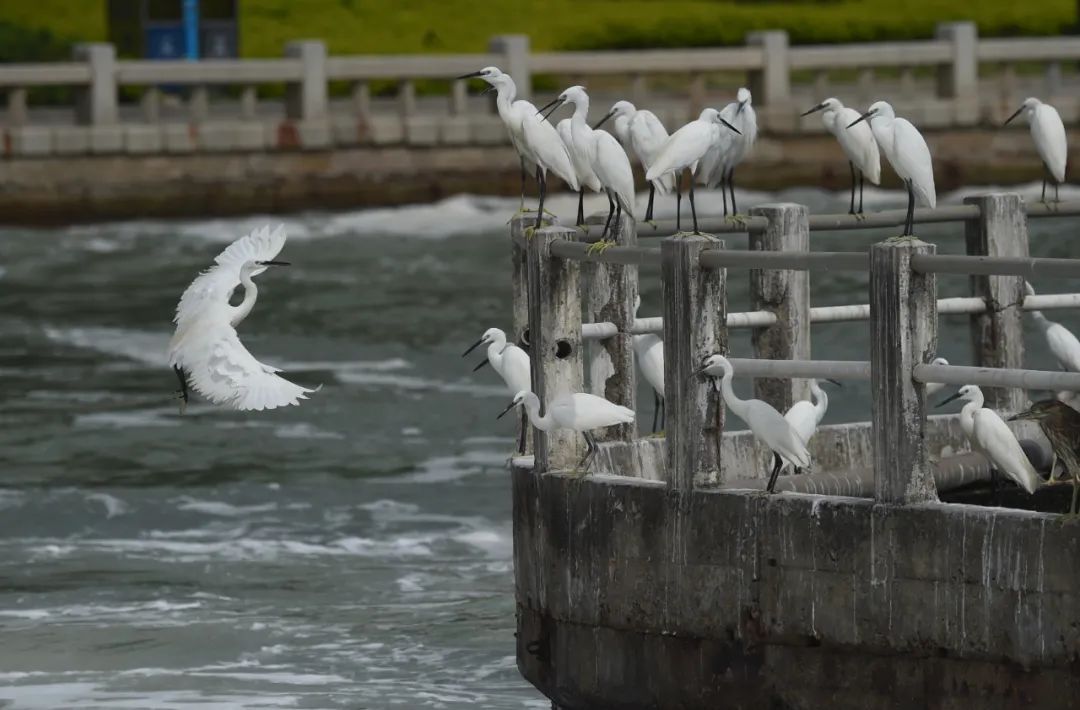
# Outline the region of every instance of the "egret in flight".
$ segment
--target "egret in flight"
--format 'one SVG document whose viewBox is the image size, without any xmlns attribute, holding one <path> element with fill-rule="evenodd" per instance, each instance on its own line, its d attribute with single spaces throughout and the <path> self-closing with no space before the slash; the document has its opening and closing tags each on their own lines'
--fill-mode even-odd
<svg viewBox="0 0 1080 710">
<path fill-rule="evenodd" d="M 785 414 L 784 417 L 795 430 L 804 444 L 808 444 L 827 411 L 829 402 L 827 394 L 819 385 L 816 379 L 809 380 L 811 395 L 814 401 L 802 400 L 794 403 Z M 826 381 L 838 386 L 842 386 L 834 380 L 826 379 Z"/>
<path fill-rule="evenodd" d="M 465 357 L 479 346 L 487 344 L 486 359 L 481 361 L 474 369 L 474 373 L 488 363 L 503 380 L 512 396 L 522 390 L 531 390 L 531 370 L 529 354 L 513 343 L 508 343 L 505 332 L 498 328 L 491 328 L 483 333 L 482 337 L 461 355 Z M 523 423 L 518 444 L 518 453 L 524 453 L 527 429 Z"/>
<path fill-rule="evenodd" d="M 668 132 L 659 119 L 653 112 L 646 110 L 638 110 L 630 101 L 619 101 L 614 104 L 609 112 L 593 128 L 599 128 L 608 120 L 613 119 L 615 135 L 636 157 L 643 170 L 647 173 L 669 136 Z M 652 222 L 655 195 L 658 191 L 662 197 L 674 189 L 674 178 L 669 174 L 650 182 L 649 197 L 644 222 Z"/>
<path fill-rule="evenodd" d="M 734 170 L 745 158 L 755 143 L 758 131 L 755 111 L 752 106 L 752 95 L 748 88 L 740 88 L 737 93 L 736 101 L 728 104 L 720 112 L 720 116 L 728 123 L 736 128 L 736 136 L 717 134 L 718 142 L 718 158 L 707 178 L 709 187 L 719 184 L 724 198 L 724 214 L 727 215 L 727 194 L 724 190 L 725 184 L 730 192 L 732 214 L 737 214 L 734 189 Z"/>
<path fill-rule="evenodd" d="M 215 265 L 200 274 L 183 293 L 175 313 L 176 331 L 168 347 L 169 361 L 180 381 L 181 412 L 188 401 L 189 386 L 214 403 L 240 410 L 262 410 L 297 404 L 316 389 L 306 389 L 280 377 L 277 369 L 259 362 L 241 343 L 235 328 L 253 309 L 259 291 L 252 279 L 272 266 L 286 266 L 288 262 L 275 260 L 287 240 L 284 227 L 280 226 L 272 232 L 266 227 L 255 230 L 231 244 L 215 258 Z M 238 306 L 230 305 L 230 298 L 237 285 L 244 285 L 244 298 Z"/>
<path fill-rule="evenodd" d="M 712 377 L 721 376 L 721 386 L 724 400 L 730 410 L 747 424 L 754 436 L 773 452 L 774 463 L 766 489 L 769 493 L 773 492 L 780 469 L 786 463 L 796 469 L 805 468 L 811 465 L 811 458 L 806 446 L 796 429 L 772 406 L 758 399 L 742 400 L 735 395 L 731 383 L 734 373 L 731 363 L 722 355 L 715 354 L 706 358 L 698 373 L 704 373 Z"/>
<path fill-rule="evenodd" d="M 586 161 L 599 181 L 609 200 L 609 212 L 601 238 L 602 242 L 609 232 L 613 216 L 618 221 L 624 211 L 633 219 L 635 198 L 633 174 L 628 157 L 616 138 L 606 131 L 592 129 L 587 122 L 589 98 L 583 86 L 571 86 L 558 97 L 540 110 L 549 114 L 565 103 L 574 104 L 574 112 L 571 118 L 571 134 L 575 153 Z"/>
<path fill-rule="evenodd" d="M 584 215 L 583 201 L 586 188 L 594 192 L 601 192 L 603 188 L 586 156 L 576 151 L 573 140 L 572 119 L 566 118 L 559 121 L 556 125 L 556 130 L 565 145 L 568 152 L 579 183 L 576 225 L 583 228 L 587 225 Z"/>
<path fill-rule="evenodd" d="M 540 416 L 540 399 L 528 389 L 517 393 L 511 403 L 498 415 L 498 419 L 517 406 L 524 406 L 534 427 L 542 431 L 549 432 L 560 429 L 574 431 L 582 434 L 587 444 L 587 451 L 577 468 L 586 472 L 598 449 L 591 431 L 617 425 L 633 423 L 635 416 L 633 410 L 613 403 L 601 397 L 586 393 L 564 393 L 555 397 L 548 405 L 546 415 Z"/>
<path fill-rule="evenodd" d="M 801 115 L 806 116 L 822 111 L 822 121 L 826 129 L 835 137 L 848 160 L 851 173 L 851 198 L 849 214 L 863 214 L 863 187 L 867 178 L 874 185 L 880 184 L 881 166 L 878 146 L 870 127 L 864 123 L 845 128 L 859 119 L 860 115 L 856 110 L 845 107 L 837 98 L 827 98 Z M 857 212 L 855 208 L 856 183 L 858 184 L 859 206 Z"/>
<path fill-rule="evenodd" d="M 1073 333 L 1060 324 L 1046 318 L 1041 311 L 1029 311 L 1042 331 L 1050 350 L 1063 371 L 1080 372 L 1080 342 Z M 1025 281 L 1025 291 L 1027 296 L 1034 296 L 1035 292 L 1031 284 Z"/>
<path fill-rule="evenodd" d="M 567 183 L 574 191 L 578 191 L 578 181 L 565 146 L 553 127 L 537 115 L 536 107 L 526 100 L 515 100 L 516 88 L 512 78 L 495 67 L 487 67 L 478 71 L 458 77 L 458 79 L 481 78 L 497 91 L 496 105 L 500 116 L 507 128 L 512 143 L 520 158 L 522 185 L 522 208 L 524 204 L 526 165 L 535 166 L 535 174 L 539 189 L 539 201 L 536 228 L 541 227 L 543 216 L 543 206 L 547 189 L 547 171 L 552 171 Z"/>
<path fill-rule="evenodd" d="M 677 230 L 681 230 L 681 174 L 684 169 L 689 169 L 691 176 L 689 194 L 695 235 L 699 233 L 694 202 L 694 178 L 698 171 L 700 163 L 718 139 L 718 135 L 721 130 L 729 130 L 739 134 L 738 129 L 722 117 L 716 109 L 706 107 L 697 119 L 688 123 L 674 132 L 663 145 L 646 175 L 646 179 L 650 182 L 660 179 L 669 173 L 674 173 L 677 199 Z"/>
<path fill-rule="evenodd" d="M 913 235 L 914 211 L 916 200 L 923 206 L 932 208 L 936 206 L 936 194 L 931 156 L 925 140 L 913 124 L 903 118 L 896 117 L 892 106 L 884 101 L 878 101 L 870 106 L 867 112 L 845 127 L 850 129 L 864 121 L 869 121 L 872 132 L 880 150 L 906 186 L 908 197 L 907 215 L 903 235 Z"/>
<path fill-rule="evenodd" d="M 1015 436 L 1008 426 L 994 410 L 983 407 L 984 397 L 979 386 L 968 385 L 960 388 L 958 392 L 936 406 L 940 407 L 958 399 L 966 402 L 960 413 L 961 426 L 973 450 L 983 454 L 995 468 L 1004 473 L 1028 493 L 1033 494 L 1042 481 L 1024 452 Z"/>
<path fill-rule="evenodd" d="M 1055 108 L 1032 97 L 1025 100 L 1019 109 L 1005 121 L 1005 126 L 1022 114 L 1029 124 L 1032 138 L 1038 154 L 1044 165 L 1045 174 L 1054 182 L 1054 201 L 1058 202 L 1058 187 L 1065 179 L 1067 152 L 1066 134 L 1061 117 Z M 1043 177 L 1041 202 L 1046 202 L 1046 193 L 1047 177 Z"/>
</svg>

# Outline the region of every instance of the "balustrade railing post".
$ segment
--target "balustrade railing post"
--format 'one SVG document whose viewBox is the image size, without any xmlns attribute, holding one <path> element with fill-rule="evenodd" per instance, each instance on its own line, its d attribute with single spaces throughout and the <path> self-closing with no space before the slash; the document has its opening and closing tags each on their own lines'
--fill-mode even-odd
<svg viewBox="0 0 1080 710">
<path fill-rule="evenodd" d="M 951 63 L 938 67 L 938 97 L 951 98 L 953 103 L 953 120 L 960 125 L 973 125 L 979 120 L 978 89 L 978 58 L 977 53 L 978 31 L 975 23 L 966 21 L 937 24 L 934 37 L 951 43 Z"/>
<path fill-rule="evenodd" d="M 921 274 L 911 270 L 912 255 L 936 253 L 936 247 L 911 237 L 899 237 L 872 245 L 870 253 L 870 299 L 873 456 L 876 500 L 880 503 L 899 504 L 936 500 L 937 496 L 926 440 L 926 417 L 925 386 L 913 380 L 913 367 L 933 359 L 937 344 L 936 278 L 933 273 Z"/>
<path fill-rule="evenodd" d="M 77 122 L 84 125 L 107 125 L 117 123 L 118 109 L 115 46 L 107 43 L 80 43 L 73 46 L 73 59 L 87 63 L 90 71 L 90 80 L 88 85 L 77 90 L 76 110 Z"/>
<path fill-rule="evenodd" d="M 518 99 L 530 100 L 532 87 L 530 64 L 530 39 L 528 35 L 498 35 L 490 38 L 488 45 L 489 52 L 502 55 L 503 58 L 499 67 L 504 73 L 509 74 L 515 83 L 517 91 L 516 95 Z"/>
<path fill-rule="evenodd" d="M 664 309 L 664 332 L 667 465 L 666 480 L 674 488 L 689 490 L 696 485 L 718 485 L 722 479 L 720 453 L 724 419 L 724 405 L 708 377 L 692 375 L 701 367 L 703 359 L 711 354 L 727 352 L 725 269 L 702 269 L 699 257 L 704 250 L 724 248 L 724 241 L 702 236 L 664 238 L 661 244 Z"/>
<path fill-rule="evenodd" d="M 754 329 L 752 336 L 755 357 L 766 359 L 805 360 L 811 359 L 810 320 L 810 273 L 806 271 L 752 269 L 750 273 L 750 310 L 766 310 L 777 314 L 777 323 L 767 327 Z M 760 205 L 750 210 L 751 216 L 763 216 L 769 221 L 765 231 L 750 234 L 749 243 L 750 250 L 781 251 L 809 251 L 809 227 L 807 206 L 784 203 Z M 755 396 L 769 403 L 783 413 L 796 401 L 809 398 L 809 383 L 802 379 L 757 378 L 754 383 Z"/>
<path fill-rule="evenodd" d="M 972 295 L 984 299 L 988 306 L 987 313 L 971 315 L 971 334 L 975 365 L 981 367 L 1022 369 L 1024 365 L 1023 314 L 1020 306 L 1024 293 L 1024 278 L 1016 276 L 988 276 L 974 275 L 970 277 Z M 980 218 L 965 222 L 965 234 L 968 254 L 996 257 L 1029 257 L 1027 222 L 1022 199 L 1014 192 L 965 197 L 964 203 L 977 205 L 980 209 Z M 1026 408 L 1026 392 L 1016 389 L 983 387 L 987 407 L 1013 412 Z"/>
<path fill-rule="evenodd" d="M 542 414 L 546 412 L 549 402 L 559 394 L 579 392 L 583 389 L 580 284 L 580 262 L 553 257 L 550 252 L 550 244 L 557 239 L 574 240 L 576 230 L 559 227 L 544 227 L 532 233 L 528 240 L 529 330 L 530 334 L 533 390 L 541 400 Z M 550 471 L 575 469 L 584 454 L 584 441 L 580 433 L 562 430 L 546 433 L 535 429 L 535 471 L 541 473 Z"/>
<path fill-rule="evenodd" d="M 301 77 L 299 83 L 289 83 L 286 88 L 286 109 L 288 118 L 294 120 L 322 120 L 328 117 L 327 48 L 322 40 L 301 40 L 286 43 L 285 57 L 299 59 L 301 63 Z"/>
<path fill-rule="evenodd" d="M 613 402 L 636 410 L 636 374 L 631 330 L 634 320 L 634 304 L 638 291 L 638 267 L 631 265 L 595 263 L 583 265 L 587 274 L 585 294 L 585 318 L 587 322 L 612 322 L 619 331 L 612 337 L 590 343 L 589 348 L 590 391 Z M 629 216 L 623 215 L 619 223 L 612 225 L 615 232 L 613 237 L 620 246 L 637 246 L 636 224 Z M 598 441 L 633 441 L 637 434 L 637 423 L 614 426 L 595 433 Z"/>
<path fill-rule="evenodd" d="M 536 363 L 529 337 L 529 283 L 527 238 L 525 230 L 535 225 L 535 218 L 527 214 L 514 216 L 510 225 L 512 277 L 512 330 L 507 335 L 508 341 L 516 344 L 529 353 L 531 362 Z M 533 437 L 527 435 L 531 427 L 527 420 L 523 420 L 519 417 L 519 426 L 524 426 L 526 430 L 525 443 L 525 454 L 532 454 L 534 450 Z M 517 435 L 521 437 L 520 427 Z M 550 225 L 550 219 L 545 222 Z"/>
<path fill-rule="evenodd" d="M 762 107 L 758 111 L 758 119 L 764 127 L 788 129 L 794 128 L 798 121 L 797 114 L 792 112 L 791 101 L 789 49 L 789 36 L 786 30 L 770 30 L 748 33 L 745 40 L 748 45 L 762 47 L 762 70 L 750 72 L 750 87 L 756 104 Z"/>
</svg>

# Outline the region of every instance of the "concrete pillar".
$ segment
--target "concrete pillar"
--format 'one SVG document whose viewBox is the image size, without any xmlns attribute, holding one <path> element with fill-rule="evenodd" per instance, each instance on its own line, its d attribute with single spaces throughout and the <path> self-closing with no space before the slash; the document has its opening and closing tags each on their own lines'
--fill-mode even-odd
<svg viewBox="0 0 1080 710">
<path fill-rule="evenodd" d="M 879 503 L 900 504 L 937 500 L 937 496 L 926 440 L 925 386 L 913 379 L 914 366 L 933 359 L 937 344 L 936 279 L 934 273 L 920 274 L 911 269 L 911 257 L 916 254 L 934 254 L 937 248 L 912 237 L 901 237 L 874 244 L 870 252 L 870 316 L 871 340 L 872 432 L 875 490 L 875 498 Z"/>
<path fill-rule="evenodd" d="M 1023 369 L 1024 363 L 1023 321 L 1020 305 L 1024 294 L 1024 278 L 1018 276 L 974 275 L 970 277 L 972 295 L 984 299 L 989 308 L 987 313 L 971 315 L 971 333 L 973 349 L 973 365 L 981 367 Z M 1026 214 L 1020 196 L 1014 192 L 966 197 L 964 203 L 980 206 L 981 218 L 965 222 L 965 234 L 968 254 L 996 257 L 1029 257 L 1029 247 Z M 1022 389 L 983 387 L 987 407 L 1016 413 L 1026 408 L 1027 396 Z"/>
<path fill-rule="evenodd" d="M 786 31 L 780 30 L 765 31 L 748 33 L 746 40 L 748 46 L 760 46 L 763 51 L 763 65 L 760 71 L 750 72 L 750 88 L 754 98 L 755 106 L 760 106 L 758 113 L 759 126 L 781 130 L 792 129 L 797 125 L 798 119 L 791 106 L 789 51 L 789 37 Z"/>
<path fill-rule="evenodd" d="M 514 81 L 517 89 L 516 98 L 530 100 L 532 87 L 529 56 L 530 52 L 530 38 L 526 35 L 496 35 L 489 40 L 488 48 L 490 53 L 502 55 L 502 59 L 499 67 L 504 73 L 509 74 Z"/>
<path fill-rule="evenodd" d="M 694 375 L 708 355 L 727 352 L 725 269 L 704 269 L 700 264 L 701 253 L 708 249 L 724 249 L 724 241 L 699 235 L 665 238 L 661 243 L 664 314 L 664 334 L 667 461 L 665 476 L 670 487 L 689 491 L 696 485 L 718 485 L 721 481 L 720 446 L 724 420 L 724 404 L 709 378 Z"/>
<path fill-rule="evenodd" d="M 541 399 L 541 414 L 545 413 L 550 399 L 559 394 L 581 392 L 583 388 L 580 285 L 580 264 L 576 261 L 551 257 L 550 244 L 557 239 L 575 240 L 576 230 L 559 227 L 545 227 L 533 232 L 527 247 L 530 350 L 533 392 Z M 563 430 L 546 433 L 535 429 L 535 473 L 575 470 L 584 453 L 584 440 L 580 433 Z"/>
<path fill-rule="evenodd" d="M 75 61 L 87 62 L 90 72 L 89 85 L 77 91 L 76 112 L 77 122 L 84 125 L 108 125 L 116 123 L 118 114 L 115 46 L 107 43 L 80 43 L 73 46 L 73 57 Z"/>
<path fill-rule="evenodd" d="M 512 279 L 512 328 L 508 335 L 508 341 L 516 344 L 530 354 L 532 362 L 536 362 L 529 336 L 529 298 L 528 253 L 526 243 L 525 229 L 535 226 L 535 217 L 527 215 L 518 215 L 513 218 L 510 223 Z M 526 454 L 533 454 L 533 437 L 526 435 Z M 527 419 L 523 420 L 518 416 L 519 427 L 525 427 L 527 435 L 531 427 Z M 545 218 L 544 226 L 550 226 L 550 219 Z"/>
<path fill-rule="evenodd" d="M 949 42 L 951 49 L 951 63 L 940 67 L 938 71 L 938 96 L 944 98 L 953 99 L 955 120 L 962 125 L 974 125 L 979 118 L 978 95 L 978 67 L 977 48 L 978 34 L 975 22 L 965 21 L 938 24 L 934 33 L 937 39 Z"/>
<path fill-rule="evenodd" d="M 750 310 L 766 310 L 777 314 L 778 322 L 768 327 L 754 329 L 752 336 L 755 357 L 764 359 L 811 360 L 810 321 L 810 271 L 773 270 L 753 269 L 750 273 Z M 769 221 L 765 231 L 749 234 L 750 250 L 805 252 L 810 251 L 809 238 L 808 209 L 804 205 L 785 203 L 761 205 L 751 209 L 750 216 L 763 216 Z M 754 382 L 755 396 L 769 403 L 780 412 L 785 412 L 796 401 L 810 398 L 809 385 L 805 379 L 757 378 Z"/>
<path fill-rule="evenodd" d="M 325 43 L 320 40 L 300 40 L 287 43 L 285 49 L 285 57 L 299 59 L 302 65 L 300 82 L 288 84 L 286 88 L 286 102 L 287 118 L 295 120 L 327 119 L 328 90 L 326 64 L 327 52 Z"/>
</svg>

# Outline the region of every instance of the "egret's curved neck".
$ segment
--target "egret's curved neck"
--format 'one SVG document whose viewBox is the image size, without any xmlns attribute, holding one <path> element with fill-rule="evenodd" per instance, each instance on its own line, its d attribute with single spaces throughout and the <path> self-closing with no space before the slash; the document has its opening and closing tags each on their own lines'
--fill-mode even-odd
<svg viewBox="0 0 1080 710">
<path fill-rule="evenodd" d="M 879 144 L 887 145 L 891 151 L 893 143 L 893 137 L 894 133 L 893 119 L 879 116 L 873 118 L 868 120 L 872 133 Z"/>
<path fill-rule="evenodd" d="M 511 78 L 507 77 L 494 84 L 497 94 L 496 103 L 498 111 L 504 118 L 508 117 L 513 102 L 516 96 L 516 87 Z"/>
<path fill-rule="evenodd" d="M 258 290 L 250 275 L 242 271 L 240 280 L 245 290 L 244 297 L 241 303 L 233 309 L 233 313 L 230 319 L 230 324 L 235 327 L 248 316 L 255 304 L 257 298 Z"/>
<path fill-rule="evenodd" d="M 722 378 L 721 383 L 722 391 L 724 399 L 728 406 L 736 415 L 745 420 L 745 415 L 748 409 L 746 401 L 739 398 L 734 392 L 732 385 L 733 373 L 733 369 L 726 369 Z"/>
<path fill-rule="evenodd" d="M 961 426 L 965 431 L 965 433 L 970 439 L 973 433 L 973 429 L 974 415 L 977 410 L 981 408 L 982 401 L 970 401 L 965 404 L 960 413 Z"/>
<path fill-rule="evenodd" d="M 587 97 L 582 97 L 574 100 L 575 109 L 572 118 L 572 126 L 576 129 L 583 127 L 588 129 L 587 116 L 589 108 L 589 101 Z"/>
<path fill-rule="evenodd" d="M 505 346 L 505 340 L 501 342 L 495 340 L 487 346 L 487 357 L 490 364 L 498 371 L 500 371 L 503 358 L 503 350 Z"/>
<path fill-rule="evenodd" d="M 828 406 L 828 397 L 825 391 L 814 381 L 811 386 L 811 392 L 815 400 L 814 407 L 816 420 L 819 424 L 826 413 Z"/>
<path fill-rule="evenodd" d="M 1040 311 L 1035 310 L 1029 312 L 1038 325 L 1045 330 L 1054 324 Z"/>
<path fill-rule="evenodd" d="M 555 422 L 549 410 L 542 418 L 539 413 L 540 405 L 539 400 L 534 394 L 525 399 L 524 404 L 527 410 L 530 421 L 534 427 L 546 432 L 552 431 L 555 427 Z"/>
</svg>

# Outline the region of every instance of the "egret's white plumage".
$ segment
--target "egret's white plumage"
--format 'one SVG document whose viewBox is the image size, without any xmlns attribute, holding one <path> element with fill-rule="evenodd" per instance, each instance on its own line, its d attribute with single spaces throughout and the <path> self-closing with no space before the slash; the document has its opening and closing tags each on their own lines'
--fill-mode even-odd
<svg viewBox="0 0 1080 710">
<path fill-rule="evenodd" d="M 654 392 L 654 410 L 653 431 L 657 431 L 657 419 L 662 420 L 660 413 L 664 400 L 664 358 L 663 341 L 661 337 L 653 333 L 632 335 L 632 345 L 639 369 Z M 635 299 L 634 314 L 635 320 L 641 303 L 641 298 L 639 294 Z"/>
<path fill-rule="evenodd" d="M 487 361 L 505 383 L 510 394 L 513 395 L 522 390 L 531 390 L 531 368 L 529 355 L 522 349 L 513 343 L 508 343 L 505 332 L 497 327 L 486 330 L 480 339 L 464 353 L 463 357 L 481 345 L 487 345 L 486 352 Z"/>
<path fill-rule="evenodd" d="M 1046 169 L 1055 182 L 1055 187 L 1065 180 L 1067 153 L 1066 133 L 1061 117 L 1055 108 L 1033 97 L 1028 97 L 1019 109 L 1007 120 L 1006 124 L 1022 114 L 1029 124 L 1032 138 L 1038 154 Z M 1043 185 L 1043 198 L 1045 201 L 1045 179 Z"/>
<path fill-rule="evenodd" d="M 925 396 L 928 397 L 938 392 L 946 386 L 941 383 L 925 383 Z M 948 360 L 942 357 L 935 357 L 930 364 L 937 365 L 949 365 Z"/>
<path fill-rule="evenodd" d="M 1080 372 L 1080 342 L 1074 334 L 1062 325 L 1047 318 L 1038 310 L 1029 312 L 1042 331 L 1049 348 L 1062 370 L 1074 372 Z M 1027 295 L 1032 296 L 1036 293 L 1030 283 L 1025 282 L 1025 291 Z"/>
<path fill-rule="evenodd" d="M 729 409 L 746 423 L 755 437 L 769 448 L 777 456 L 767 488 L 771 493 L 781 466 L 785 463 L 797 468 L 807 468 L 811 463 L 810 454 L 796 429 L 771 405 L 756 399 L 744 400 L 736 397 L 731 383 L 734 373 L 731 363 L 723 356 L 717 354 L 706 358 L 702 371 L 713 377 L 720 376 L 723 397 Z"/>
<path fill-rule="evenodd" d="M 314 390 L 301 387 L 277 375 L 280 370 L 259 362 L 240 342 L 235 327 L 253 310 L 258 290 L 252 279 L 275 263 L 274 259 L 284 246 L 286 236 L 283 226 L 273 231 L 264 226 L 237 240 L 216 257 L 214 266 L 200 274 L 185 291 L 179 302 L 174 320 L 177 326 L 168 348 L 169 363 L 180 375 L 185 396 L 187 384 L 212 402 L 240 410 L 261 410 L 296 404 Z M 240 285 L 245 287 L 244 300 L 236 307 L 229 303 L 232 292 Z"/>
<path fill-rule="evenodd" d="M 732 213 L 737 213 L 733 182 L 734 170 L 747 156 L 755 143 L 758 129 L 755 110 L 752 105 L 752 93 L 744 87 L 738 90 L 736 100 L 726 105 L 719 113 L 722 118 L 739 132 L 718 132 L 712 149 L 705 159 L 702 171 L 705 175 L 705 182 L 711 187 L 720 186 L 722 190 L 727 186 L 728 191 L 723 193 L 725 214 L 727 214 L 727 197 L 730 192 Z"/>
<path fill-rule="evenodd" d="M 875 185 L 879 185 L 881 172 L 879 148 L 869 125 L 859 123 L 846 128 L 860 119 L 860 114 L 853 109 L 845 107 L 838 99 L 829 97 L 802 115 L 806 116 L 817 111 L 822 111 L 822 121 L 825 127 L 837 140 L 853 171 L 851 197 L 851 213 L 855 213 L 855 170 L 862 179 L 868 180 Z M 860 202 L 858 213 L 862 213 L 862 180 L 859 184 Z"/>
<path fill-rule="evenodd" d="M 649 170 L 670 135 L 657 116 L 651 111 L 636 108 L 631 102 L 623 100 L 614 103 L 608 115 L 614 122 L 615 134 L 627 149 L 632 152 L 645 172 Z M 659 194 L 664 195 L 674 189 L 674 175 L 666 174 L 651 183 Z M 602 125 L 604 119 L 596 125 Z"/>
<path fill-rule="evenodd" d="M 957 394 L 941 403 L 943 405 L 956 399 L 961 399 L 966 402 L 960 413 L 960 422 L 973 450 L 985 455 L 993 466 L 1004 473 L 1030 494 L 1035 492 L 1041 481 L 1012 431 L 996 412 L 983 406 L 984 398 L 980 388 L 972 384 L 960 388 Z"/>
<path fill-rule="evenodd" d="M 811 395 L 814 401 L 802 400 L 794 403 L 784 415 L 785 420 L 790 424 L 804 444 L 808 444 L 827 411 L 828 405 L 828 397 L 826 393 L 819 385 L 816 379 L 809 380 Z"/>
<path fill-rule="evenodd" d="M 599 193 L 602 189 L 601 184 L 593 169 L 587 151 L 578 151 L 574 142 L 574 136 L 571 125 L 572 118 L 566 118 L 559 121 L 556 125 L 557 132 L 567 148 L 580 186 Z"/>
</svg>

